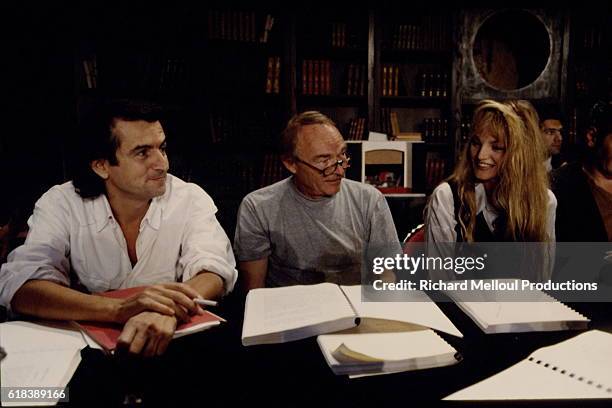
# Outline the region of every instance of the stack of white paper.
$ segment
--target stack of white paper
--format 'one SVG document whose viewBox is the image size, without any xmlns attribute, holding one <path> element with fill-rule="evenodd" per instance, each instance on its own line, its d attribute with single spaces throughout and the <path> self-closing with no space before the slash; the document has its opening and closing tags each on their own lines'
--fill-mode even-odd
<svg viewBox="0 0 612 408">
<path fill-rule="evenodd" d="M 0 363 L 0 382 L 3 387 L 65 387 L 76 370 L 81 360 L 80 350 L 88 345 L 79 331 L 46 325 L 20 321 L 14 321 L 0 324 L 0 343 L 7 353 L 7 357 Z M 39 405 L 55 405 L 58 401 L 42 403 L 2 401 L 2 406 Z"/>
<path fill-rule="evenodd" d="M 419 330 L 409 332 L 320 335 L 317 340 L 326 361 L 334 373 L 338 375 L 347 374 L 352 378 L 363 375 L 382 374 L 444 366 L 454 364 L 459 361 L 456 350 L 431 330 Z"/>
<path fill-rule="evenodd" d="M 496 292 L 480 292 L 445 291 L 468 316 L 486 333 L 499 333 L 564 330 L 571 329 L 587 329 L 588 318 L 543 292 L 534 290 L 526 294 L 516 294 L 525 296 L 530 301 L 496 301 Z M 500 291 L 501 299 L 507 299 L 508 295 Z"/>
</svg>

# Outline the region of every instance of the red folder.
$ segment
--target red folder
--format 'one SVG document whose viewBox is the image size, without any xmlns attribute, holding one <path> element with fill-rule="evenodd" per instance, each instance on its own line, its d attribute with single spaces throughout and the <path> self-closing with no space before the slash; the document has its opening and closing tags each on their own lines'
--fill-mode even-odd
<svg viewBox="0 0 612 408">
<path fill-rule="evenodd" d="M 122 330 L 122 326 L 116 323 L 98 322 L 91 322 L 76 322 L 81 329 L 107 351 L 113 352 L 117 345 L 117 340 Z M 179 324 L 172 338 L 177 338 L 186 335 L 202 331 L 214 326 L 218 325 L 226 320 L 210 312 L 206 309 L 202 315 L 193 315 L 189 322 Z M 114 298 L 127 298 L 147 288 L 142 286 L 125 289 L 98 293 L 96 295 Z"/>
</svg>

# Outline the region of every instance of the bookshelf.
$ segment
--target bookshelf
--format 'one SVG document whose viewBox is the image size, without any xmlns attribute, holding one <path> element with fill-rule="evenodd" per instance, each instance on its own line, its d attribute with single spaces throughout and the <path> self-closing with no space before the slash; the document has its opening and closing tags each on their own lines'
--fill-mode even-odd
<svg viewBox="0 0 612 408">
<path fill-rule="evenodd" d="M 386 195 L 402 218 L 407 211 L 420 215 L 427 195 L 453 169 L 458 151 L 468 136 L 473 103 L 484 98 L 528 98 L 537 104 L 546 103 L 560 105 L 567 118 L 571 144 L 584 127 L 588 108 L 595 99 L 610 100 L 612 84 L 609 30 L 610 11 L 604 7 L 579 10 L 557 8 L 529 10 L 552 33 L 550 63 L 534 82 L 516 90 L 500 91 L 479 78 L 469 56 L 477 28 L 497 10 L 472 7 L 437 8 L 383 3 L 370 8 L 310 7 L 282 11 L 262 4 L 235 8 L 229 6 L 169 7 L 135 19 L 138 11 L 114 25 L 111 11 L 100 11 L 100 19 L 78 18 L 74 31 L 79 33 L 74 64 L 77 110 L 86 109 L 88 101 L 101 95 L 113 95 L 151 98 L 170 108 L 167 124 L 172 172 L 205 188 L 219 205 L 219 217 L 228 234 L 233 234 L 236 212 L 243 195 L 287 176 L 276 153 L 280 132 L 293 113 L 316 109 L 333 118 L 348 143 L 353 161 L 346 177 L 360 180 L 362 141 L 372 131 L 385 133 L 412 144 L 412 187 L 409 193 Z M 417 225 L 418 217 L 408 223 Z"/>
<path fill-rule="evenodd" d="M 394 137 L 398 140 L 421 140 L 425 143 L 413 145 L 412 192 L 428 193 L 448 174 L 454 162 L 453 141 L 451 137 L 453 124 L 451 114 L 451 75 L 452 59 L 451 48 L 452 24 L 450 12 L 422 9 L 416 9 L 409 13 L 399 13 L 392 10 L 382 10 L 377 16 L 376 38 L 375 89 L 376 129 Z"/>
<path fill-rule="evenodd" d="M 612 45 L 612 39 L 609 28 L 609 23 L 612 17 L 612 12 L 609 7 L 602 5 L 593 7 L 572 10 L 573 22 L 571 36 L 572 51 L 570 55 L 569 88 L 569 100 L 565 126 L 568 131 L 564 134 L 570 145 L 580 144 L 587 128 L 589 111 L 595 102 L 600 101 L 612 102 L 612 55 L 609 50 Z"/>
<path fill-rule="evenodd" d="M 204 96 L 209 104 L 209 138 L 200 161 L 202 165 L 201 177 L 198 181 L 214 198 L 219 209 L 218 217 L 229 236 L 233 236 L 238 208 L 244 196 L 250 192 L 278 181 L 287 176 L 277 154 L 278 136 L 290 114 L 287 102 L 290 98 L 287 91 L 286 78 L 288 70 L 287 57 L 287 45 L 284 39 L 287 28 L 287 16 L 275 10 L 255 9 L 208 9 L 208 32 L 204 52 L 208 60 L 204 74 L 208 79 L 207 88 Z"/>
<path fill-rule="evenodd" d="M 368 32 L 369 26 L 368 13 L 364 11 L 321 12 L 320 10 L 310 10 L 299 13 L 295 18 L 296 86 L 296 111 L 318 110 L 330 117 L 336 124 L 346 140 L 362 140 L 369 129 L 368 116 L 369 110 L 367 97 L 370 84 L 369 80 L 368 51 Z"/>
</svg>

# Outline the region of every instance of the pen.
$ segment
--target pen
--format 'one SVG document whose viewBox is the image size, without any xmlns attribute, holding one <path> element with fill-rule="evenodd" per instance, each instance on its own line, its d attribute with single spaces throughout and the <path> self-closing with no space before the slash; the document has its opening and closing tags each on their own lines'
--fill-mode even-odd
<svg viewBox="0 0 612 408">
<path fill-rule="evenodd" d="M 206 299 L 196 298 L 195 297 L 194 302 L 202 306 L 217 306 L 218 302 L 216 301 Z"/>
</svg>

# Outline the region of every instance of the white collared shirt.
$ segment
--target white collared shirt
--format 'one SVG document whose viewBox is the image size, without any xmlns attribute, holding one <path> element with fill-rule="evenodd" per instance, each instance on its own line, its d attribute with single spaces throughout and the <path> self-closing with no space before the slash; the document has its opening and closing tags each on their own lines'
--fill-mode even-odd
<svg viewBox="0 0 612 408">
<path fill-rule="evenodd" d="M 428 256 L 454 257 L 454 247 L 445 244 L 457 241 L 455 207 L 452 190 L 449 184 L 445 182 L 437 186 L 433 192 L 428 205 L 426 220 L 425 239 Z M 547 190 L 548 198 L 546 213 L 541 215 L 546 218 L 546 230 L 549 240 L 545 247 L 547 263 L 547 267 L 536 272 L 540 275 L 532 276 L 522 276 L 531 279 L 541 280 L 550 278 L 554 267 L 555 251 L 555 223 L 557 200 L 551 190 Z M 499 215 L 493 206 L 488 202 L 485 189 L 481 182 L 475 185 L 475 195 L 477 214 L 482 213 L 490 232 L 494 233 L 494 223 Z M 435 278 L 447 279 L 453 275 L 441 274 L 436 270 Z"/>
<path fill-rule="evenodd" d="M 428 207 L 426 225 L 425 240 L 428 242 L 454 242 L 457 240 L 455 211 L 453 195 L 449 184 L 445 182 L 436 187 L 432 194 Z M 484 186 L 481 182 L 475 185 L 475 195 L 477 210 L 477 214 L 482 213 L 490 232 L 494 232 L 494 222 L 497 218 L 498 214 L 492 205 L 488 203 Z M 557 201 L 552 191 L 548 190 L 547 214 L 543 215 L 546 219 L 547 233 L 551 240 L 555 241 L 555 220 Z"/>
<path fill-rule="evenodd" d="M 152 200 L 146 214 L 141 223 L 136 244 L 137 263 L 132 267 L 123 233 L 111 210 L 108 200 L 104 194 L 92 199 L 83 199 L 76 192 L 71 182 L 52 187 L 36 203 L 33 214 L 28 221 L 29 232 L 24 245 L 14 250 L 0 270 L 0 304 L 8 308 L 15 292 L 28 280 L 41 279 L 53 281 L 67 286 L 71 284 L 70 270 L 75 278 L 91 292 L 97 292 L 143 285 L 188 280 L 204 269 L 215 273 L 224 279 L 226 293 L 231 291 L 237 278 L 234 258 L 230 241 L 215 217 L 217 209 L 212 199 L 198 186 L 168 175 L 165 194 Z"/>
</svg>

